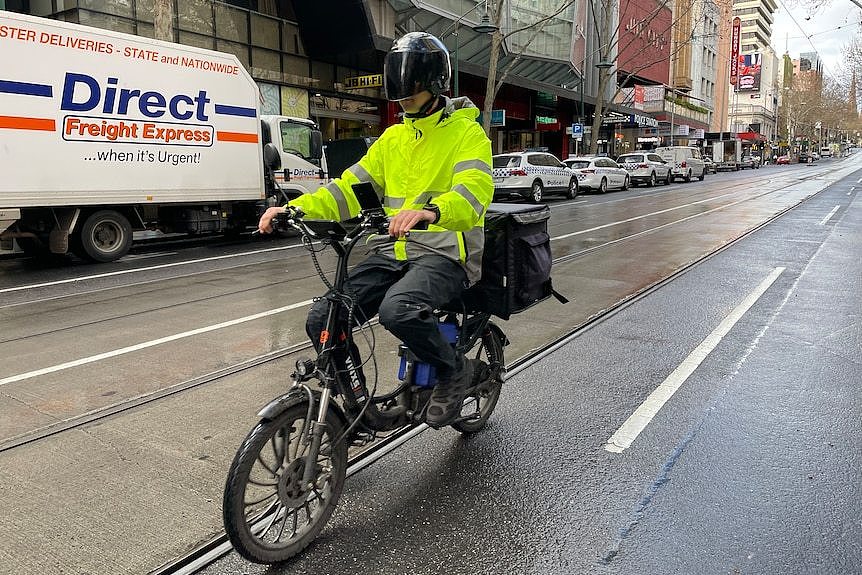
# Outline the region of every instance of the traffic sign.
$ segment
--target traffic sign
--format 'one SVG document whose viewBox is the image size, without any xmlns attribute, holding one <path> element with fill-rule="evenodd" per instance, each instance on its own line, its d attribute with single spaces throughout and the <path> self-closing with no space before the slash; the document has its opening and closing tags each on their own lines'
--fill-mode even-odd
<svg viewBox="0 0 862 575">
<path fill-rule="evenodd" d="M 583 132 L 584 126 L 580 123 L 573 123 L 571 127 L 571 132 L 574 139 L 579 140 L 583 139 Z"/>
</svg>

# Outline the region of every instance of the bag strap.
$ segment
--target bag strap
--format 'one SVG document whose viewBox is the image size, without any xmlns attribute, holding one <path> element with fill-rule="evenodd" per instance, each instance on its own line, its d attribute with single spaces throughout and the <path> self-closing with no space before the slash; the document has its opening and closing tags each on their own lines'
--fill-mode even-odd
<svg viewBox="0 0 862 575">
<path fill-rule="evenodd" d="M 561 304 L 565 304 L 569 302 L 570 301 L 552 287 L 551 290 L 551 295 L 553 295 Z"/>
</svg>

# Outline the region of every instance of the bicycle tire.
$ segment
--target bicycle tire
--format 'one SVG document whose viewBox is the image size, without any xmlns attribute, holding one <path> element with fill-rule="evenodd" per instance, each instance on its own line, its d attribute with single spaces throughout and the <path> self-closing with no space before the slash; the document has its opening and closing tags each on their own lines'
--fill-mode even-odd
<svg viewBox="0 0 862 575">
<path fill-rule="evenodd" d="M 308 402 L 303 402 L 287 409 L 272 420 L 262 419 L 244 440 L 230 467 L 224 491 L 223 510 L 224 525 L 230 541 L 241 556 L 254 563 L 271 564 L 282 562 L 296 555 L 314 540 L 327 522 L 336 506 L 343 489 L 347 466 L 347 443 L 343 440 L 333 447 L 332 439 L 340 436 L 343 429 L 340 418 L 331 410 L 327 413 L 325 431 L 317 464 L 322 468 L 315 480 L 316 488 L 303 493 L 299 486 L 305 459 L 299 450 L 303 447 L 299 441 L 307 428 Z M 289 459 L 291 449 L 295 449 L 293 459 Z M 284 533 L 290 535 L 282 541 Z M 305 524 L 300 524 L 301 514 Z"/>
<path fill-rule="evenodd" d="M 492 329 L 488 329 L 481 339 L 478 348 L 474 346 L 465 356 L 470 356 L 475 349 L 475 357 L 479 360 L 484 349 L 485 356 L 483 360 L 489 367 L 488 376 L 468 398 L 472 397 L 476 404 L 473 409 L 474 419 L 464 419 L 453 423 L 452 427 L 463 434 L 470 434 L 478 432 L 484 428 L 497 403 L 502 389 L 505 366 L 503 343 L 498 332 Z"/>
</svg>

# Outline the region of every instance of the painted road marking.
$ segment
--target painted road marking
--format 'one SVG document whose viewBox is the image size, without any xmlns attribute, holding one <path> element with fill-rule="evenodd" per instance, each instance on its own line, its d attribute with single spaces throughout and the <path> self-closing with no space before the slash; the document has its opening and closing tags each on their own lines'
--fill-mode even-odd
<svg viewBox="0 0 862 575">
<path fill-rule="evenodd" d="M 310 305 L 314 300 L 307 300 L 297 303 L 215 324 L 145 342 L 60 364 L 0 379 L 0 386 L 79 366 L 122 355 L 162 344 L 236 325 Z"/>
<path fill-rule="evenodd" d="M 604 447 L 607 451 L 619 453 L 628 448 L 645 428 L 662 407 L 719 343 L 735 324 L 754 304 L 773 283 L 786 268 L 777 267 L 738 305 L 700 345 L 691 352 L 688 356 L 648 397 L 610 438 Z"/>
<path fill-rule="evenodd" d="M 836 205 L 823 220 L 820 221 L 818 225 L 825 225 L 832 217 L 838 210 L 840 207 L 840 205 Z"/>
<path fill-rule="evenodd" d="M 111 272 L 61 280 L 36 284 L 32 284 L 9 288 L 0 289 L 0 293 L 4 293 L 45 287 L 115 276 L 180 266 L 192 264 L 238 257 L 263 253 L 297 248 L 302 247 L 302 243 L 294 245 L 277 247 L 225 255 L 152 266 Z"/>
<path fill-rule="evenodd" d="M 739 192 L 725 194 L 686 204 L 649 213 L 619 221 L 612 222 L 596 227 L 551 238 L 552 241 L 555 240 L 565 239 L 571 237 L 618 225 L 661 214 L 712 201 L 724 197 L 738 194 Z M 728 206 L 722 206 L 722 209 L 734 205 L 733 203 Z M 695 214 L 699 216 L 704 214 Z"/>
</svg>

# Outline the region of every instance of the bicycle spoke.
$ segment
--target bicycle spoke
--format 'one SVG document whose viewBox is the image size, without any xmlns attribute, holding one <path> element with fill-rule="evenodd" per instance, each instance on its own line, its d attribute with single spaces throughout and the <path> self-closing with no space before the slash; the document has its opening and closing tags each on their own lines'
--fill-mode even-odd
<svg viewBox="0 0 862 575">
<path fill-rule="evenodd" d="M 292 518 L 293 516 L 292 525 L 292 533 L 291 538 L 295 537 L 297 535 L 298 519 L 298 510 L 294 508 L 291 512 Z"/>
<path fill-rule="evenodd" d="M 277 496 L 277 492 L 273 491 L 272 493 L 266 496 L 261 499 L 249 502 L 244 502 L 244 507 L 251 507 L 262 503 L 275 496 Z"/>
<path fill-rule="evenodd" d="M 284 517 L 282 517 L 281 526 L 277 535 L 274 542 L 276 542 L 276 543 L 280 541 L 285 529 L 287 522 L 286 520 L 287 514 L 286 510 L 285 513 Z"/>
<path fill-rule="evenodd" d="M 266 534 L 272 526 L 277 519 L 279 514 L 280 510 L 283 506 L 279 504 L 269 521 L 265 528 L 259 533 L 258 538 L 263 539 Z"/>
<path fill-rule="evenodd" d="M 270 483 L 265 483 L 254 480 L 250 478 L 246 483 L 261 487 L 274 487 L 278 485 L 278 481 L 277 481 Z"/>
<path fill-rule="evenodd" d="M 277 477 L 278 475 L 277 471 L 270 468 L 267 463 L 263 460 L 262 456 L 262 452 L 260 452 L 257 456 L 257 460 L 261 465 L 263 467 L 274 477 Z"/>
</svg>

